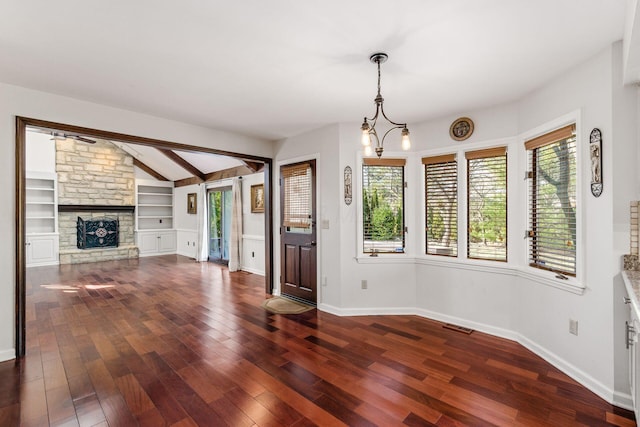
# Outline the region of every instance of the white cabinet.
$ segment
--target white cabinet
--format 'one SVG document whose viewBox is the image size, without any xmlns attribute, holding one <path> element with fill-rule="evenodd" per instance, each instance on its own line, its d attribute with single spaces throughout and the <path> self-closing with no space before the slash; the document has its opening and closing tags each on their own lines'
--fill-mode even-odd
<svg viewBox="0 0 640 427">
<path fill-rule="evenodd" d="M 59 261 L 58 255 L 59 251 L 59 239 L 58 234 L 53 233 L 49 234 L 28 234 L 26 237 L 26 263 L 27 267 L 47 265 L 56 265 Z"/>
<path fill-rule="evenodd" d="M 630 306 L 630 315 L 627 324 L 626 336 L 627 346 L 629 353 L 629 370 L 631 391 L 630 391 L 633 402 L 634 411 L 636 419 L 640 419 L 640 408 L 638 407 L 640 402 L 640 350 L 639 346 L 640 322 L 638 315 L 631 303 Z M 627 299 L 626 301 L 631 301 Z"/>
<path fill-rule="evenodd" d="M 175 253 L 177 248 L 176 239 L 176 234 L 175 230 L 169 230 L 165 231 L 157 230 L 151 231 L 137 231 L 137 243 L 139 250 L 139 256 L 147 256 L 164 254 Z"/>
<path fill-rule="evenodd" d="M 26 249 L 26 263 L 27 267 L 58 264 L 59 240 L 57 229 L 57 177 L 55 173 L 49 173 L 27 172 L 25 194 L 25 212 L 26 222 L 25 227 L 26 237 L 25 241 Z"/>
</svg>

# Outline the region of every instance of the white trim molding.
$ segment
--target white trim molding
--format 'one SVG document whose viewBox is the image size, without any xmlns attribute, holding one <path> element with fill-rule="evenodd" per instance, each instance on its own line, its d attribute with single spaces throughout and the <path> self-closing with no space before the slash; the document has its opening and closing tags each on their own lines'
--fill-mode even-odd
<svg viewBox="0 0 640 427">
<path fill-rule="evenodd" d="M 10 349 L 4 350 L 0 350 L 0 362 L 3 362 L 15 359 L 16 357 L 16 353 L 14 348 Z"/>
</svg>

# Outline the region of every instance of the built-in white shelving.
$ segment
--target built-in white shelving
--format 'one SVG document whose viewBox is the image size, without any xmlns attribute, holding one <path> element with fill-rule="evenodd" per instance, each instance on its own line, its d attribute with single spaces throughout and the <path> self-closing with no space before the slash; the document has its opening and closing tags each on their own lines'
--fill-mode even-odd
<svg viewBox="0 0 640 427">
<path fill-rule="evenodd" d="M 25 227 L 26 237 L 25 241 L 26 247 L 26 262 L 28 267 L 35 266 L 57 264 L 59 248 L 57 198 L 57 175 L 53 173 L 27 172 L 25 184 L 25 214 L 26 222 Z"/>
<path fill-rule="evenodd" d="M 136 180 L 136 241 L 140 251 L 140 256 L 158 255 L 165 253 L 175 253 L 177 248 L 173 217 L 174 207 L 173 182 L 168 182 L 145 180 Z"/>
</svg>

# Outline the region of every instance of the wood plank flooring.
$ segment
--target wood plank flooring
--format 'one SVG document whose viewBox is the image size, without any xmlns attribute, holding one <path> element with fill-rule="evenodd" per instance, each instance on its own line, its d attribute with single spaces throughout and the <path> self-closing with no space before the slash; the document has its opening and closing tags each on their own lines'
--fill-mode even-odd
<svg viewBox="0 0 640 427">
<path fill-rule="evenodd" d="M 633 414 L 608 404 L 518 344 L 476 332 L 469 335 L 443 328 L 442 324 L 414 316 L 374 316 L 341 318 L 315 310 L 299 315 L 271 315 L 259 306 L 266 296 L 262 277 L 245 273 L 229 273 L 226 267 L 207 263 L 199 264 L 180 256 L 162 256 L 135 260 L 28 269 L 27 354 L 23 360 L 0 363 L 0 426 L 197 426 L 341 426 L 398 425 L 421 426 L 566 426 L 635 425 Z"/>
</svg>

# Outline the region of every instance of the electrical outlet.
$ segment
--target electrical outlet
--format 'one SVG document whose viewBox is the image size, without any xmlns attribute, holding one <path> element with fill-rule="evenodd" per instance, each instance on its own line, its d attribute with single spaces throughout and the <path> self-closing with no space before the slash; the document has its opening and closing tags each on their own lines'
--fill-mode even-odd
<svg viewBox="0 0 640 427">
<path fill-rule="evenodd" d="M 255 257 L 255 252 L 252 251 L 251 254 L 252 258 Z"/>
<path fill-rule="evenodd" d="M 576 320 L 570 319 L 569 328 L 569 332 L 572 334 L 577 336 L 578 334 L 578 321 Z"/>
<path fill-rule="evenodd" d="M 368 285 L 367 280 L 361 280 L 361 289 L 367 289 L 368 287 Z"/>
</svg>

